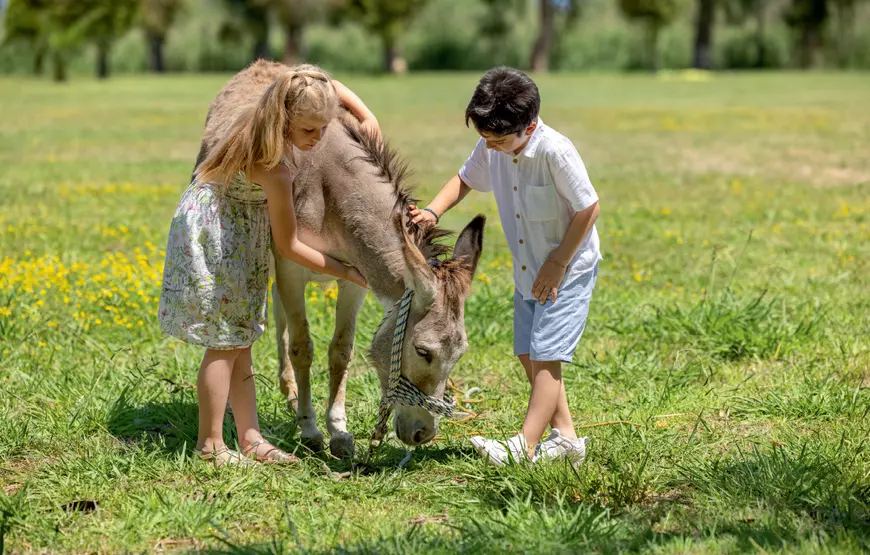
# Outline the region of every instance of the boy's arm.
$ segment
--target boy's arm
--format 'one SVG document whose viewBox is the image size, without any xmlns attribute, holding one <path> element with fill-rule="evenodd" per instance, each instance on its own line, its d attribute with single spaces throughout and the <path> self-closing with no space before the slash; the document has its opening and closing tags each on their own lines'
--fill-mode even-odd
<svg viewBox="0 0 870 555">
<path fill-rule="evenodd" d="M 561 243 L 549 255 L 539 271 L 532 288 L 532 295 L 543 304 L 551 294 L 555 303 L 559 287 L 564 278 L 568 265 L 574 257 L 595 223 L 599 213 L 599 205 L 597 200 L 594 204 L 579 212 L 575 213 L 571 220 Z"/>
<path fill-rule="evenodd" d="M 421 209 L 414 205 L 409 205 L 411 219 L 412 223 L 419 224 L 424 223 L 430 225 L 434 225 L 446 211 L 452 208 L 462 200 L 467 195 L 471 188 L 460 179 L 459 175 L 455 175 L 445 184 L 436 196 L 425 209 Z"/>
<path fill-rule="evenodd" d="M 452 177 L 442 188 L 430 204 L 425 209 L 420 209 L 416 206 L 409 206 L 413 224 L 435 225 L 443 214 L 461 201 L 471 189 L 487 192 L 492 190 L 489 173 L 489 159 L 485 141 L 480 138 L 474 150 L 456 176 Z"/>
<path fill-rule="evenodd" d="M 589 234 L 599 215 L 599 204 L 596 200 L 594 204 L 583 210 L 574 214 L 570 222 L 564 238 L 558 247 L 551 252 L 548 258 L 561 267 L 566 268 L 576 254 L 587 235 Z"/>
<path fill-rule="evenodd" d="M 374 131 L 376 135 L 380 135 L 380 130 L 378 120 L 365 104 L 355 93 L 338 81 L 333 79 L 333 84 L 337 94 L 341 103 L 348 108 L 361 123 L 361 127 L 365 130 Z"/>
<path fill-rule="evenodd" d="M 556 300 L 558 289 L 571 262 L 595 223 L 599 213 L 598 197 L 589 180 L 585 166 L 574 146 L 570 146 L 552 151 L 547 154 L 548 166 L 558 193 L 567 200 L 571 207 L 575 211 L 560 245 L 551 252 L 539 271 L 532 288 L 532 295 L 544 304 L 550 295 Z"/>
</svg>

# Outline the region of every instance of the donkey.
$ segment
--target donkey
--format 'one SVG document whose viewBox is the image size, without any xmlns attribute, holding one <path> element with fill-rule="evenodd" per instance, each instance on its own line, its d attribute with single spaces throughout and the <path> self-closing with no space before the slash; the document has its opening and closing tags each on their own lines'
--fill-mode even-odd
<svg viewBox="0 0 870 555">
<path fill-rule="evenodd" d="M 421 229 L 406 223 L 407 206 L 415 201 L 406 185 L 409 166 L 382 140 L 362 132 L 353 116 L 343 112 L 328 127 L 315 150 L 296 154 L 298 173 L 293 184 L 298 237 L 305 243 L 359 269 L 387 314 L 373 337 L 369 354 L 378 374 L 382 392 L 387 392 L 396 311 L 389 310 L 409 288 L 414 291 L 403 350 L 401 374 L 426 395 L 442 398 L 450 373 L 467 348 L 463 310 L 483 247 L 484 215 L 475 217 L 458 236 L 451 257 L 449 247 L 437 242 L 451 233 L 439 228 Z M 303 442 L 316 452 L 323 449 L 323 435 L 317 425 L 311 397 L 310 378 L 313 350 L 305 308 L 305 285 L 310 281 L 326 282 L 334 278 L 315 273 L 277 255 L 275 249 L 275 280 L 272 291 L 281 390 L 297 417 Z M 347 369 L 353 355 L 356 318 L 368 291 L 354 284 L 339 279 L 334 332 L 329 348 L 329 402 L 326 417 L 330 451 L 339 458 L 353 455 L 355 438 L 347 431 L 345 404 Z M 256 100 L 274 79 L 289 67 L 261 60 L 235 76 L 211 104 L 198 161 L 202 161 L 244 106 Z M 431 441 L 438 431 L 438 418 L 422 408 L 401 405 L 396 408 L 394 423 L 397 437 L 410 447 Z"/>
</svg>

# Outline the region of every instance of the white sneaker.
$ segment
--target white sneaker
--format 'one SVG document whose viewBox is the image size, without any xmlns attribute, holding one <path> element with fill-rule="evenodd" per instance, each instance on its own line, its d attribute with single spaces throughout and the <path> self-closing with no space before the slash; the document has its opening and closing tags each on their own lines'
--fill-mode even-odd
<svg viewBox="0 0 870 555">
<path fill-rule="evenodd" d="M 475 436 L 471 438 L 472 445 L 482 454 L 488 457 L 491 463 L 497 466 L 502 466 L 511 461 L 516 462 L 523 460 L 528 460 L 527 444 L 523 435 L 519 434 L 505 441 L 487 439 L 480 436 Z"/>
<path fill-rule="evenodd" d="M 561 458 L 565 458 L 569 459 L 574 467 L 578 466 L 585 459 L 586 451 L 586 446 L 589 440 L 589 437 L 581 437 L 575 440 L 570 440 L 561 435 L 560 431 L 552 427 L 549 437 L 536 448 L 534 461 L 545 460 L 553 460 Z"/>
</svg>

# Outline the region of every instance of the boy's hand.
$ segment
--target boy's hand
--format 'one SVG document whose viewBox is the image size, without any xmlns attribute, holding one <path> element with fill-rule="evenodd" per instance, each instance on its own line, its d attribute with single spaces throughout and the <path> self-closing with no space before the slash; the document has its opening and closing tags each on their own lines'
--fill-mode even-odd
<svg viewBox="0 0 870 555">
<path fill-rule="evenodd" d="M 412 223 L 416 224 L 422 227 L 430 227 L 436 225 L 437 219 L 433 213 L 419 208 L 415 205 L 409 205 L 409 211 Z"/>
<path fill-rule="evenodd" d="M 374 118 L 369 118 L 362 121 L 360 125 L 361 129 L 363 132 L 379 138 L 381 137 L 381 132 L 378 121 Z"/>
<path fill-rule="evenodd" d="M 554 302 L 556 301 L 559 287 L 566 273 L 566 268 L 548 258 L 544 263 L 539 271 L 532 288 L 532 296 L 542 304 L 545 304 L 551 295 Z"/>
</svg>

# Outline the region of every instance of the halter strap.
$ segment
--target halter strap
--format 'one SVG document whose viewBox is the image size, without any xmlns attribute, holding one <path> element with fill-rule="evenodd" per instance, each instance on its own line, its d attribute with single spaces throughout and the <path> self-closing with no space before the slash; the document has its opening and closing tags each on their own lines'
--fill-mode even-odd
<svg viewBox="0 0 870 555">
<path fill-rule="evenodd" d="M 401 374 L 404 338 L 413 294 L 413 290 L 407 288 L 404 294 L 393 306 L 380 322 L 375 332 L 376 336 L 382 326 L 397 307 L 399 311 L 392 340 L 390 372 L 387 391 L 382 395 L 379 407 L 379 418 L 371 437 L 369 455 L 377 448 L 387 432 L 387 424 L 392 411 L 393 405 L 420 406 L 431 413 L 443 416 L 450 416 L 456 403 L 449 395 L 445 394 L 443 400 L 427 395 Z"/>
</svg>

